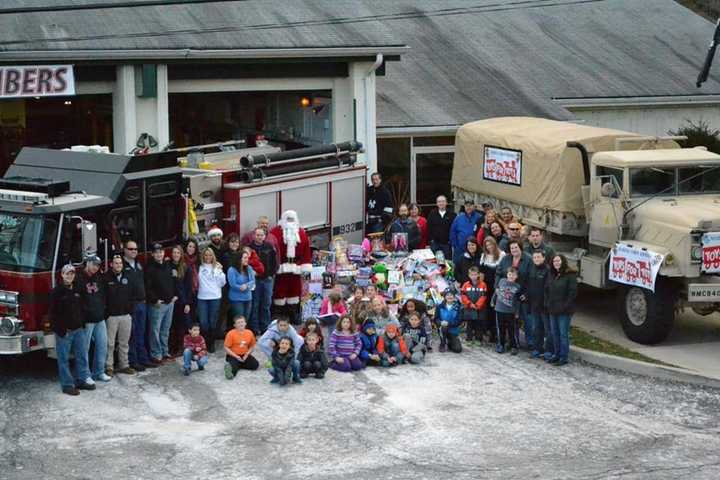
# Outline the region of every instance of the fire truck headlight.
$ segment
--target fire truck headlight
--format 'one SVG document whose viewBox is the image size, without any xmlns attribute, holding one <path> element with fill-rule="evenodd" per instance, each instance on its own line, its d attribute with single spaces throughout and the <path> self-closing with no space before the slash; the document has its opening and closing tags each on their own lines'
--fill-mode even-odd
<svg viewBox="0 0 720 480">
<path fill-rule="evenodd" d="M 7 297 L 5 292 L 0 292 L 0 302 L 5 302 Z"/>
<path fill-rule="evenodd" d="M 702 260 L 702 247 L 700 246 L 693 246 L 691 250 L 691 259 L 697 261 Z"/>
<path fill-rule="evenodd" d="M 0 318 L 0 335 L 7 336 L 12 336 L 18 334 L 22 328 L 23 324 L 22 322 L 14 318 L 8 317 Z"/>
<path fill-rule="evenodd" d="M 8 292 L 4 294 L 5 296 L 5 301 L 12 304 L 17 304 L 18 302 L 18 294 L 13 292 Z"/>
</svg>

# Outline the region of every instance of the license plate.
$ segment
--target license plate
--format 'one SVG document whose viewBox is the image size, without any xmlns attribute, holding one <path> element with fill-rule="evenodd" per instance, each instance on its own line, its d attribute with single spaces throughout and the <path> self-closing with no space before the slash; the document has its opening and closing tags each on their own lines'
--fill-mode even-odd
<svg viewBox="0 0 720 480">
<path fill-rule="evenodd" d="M 720 302 L 720 284 L 690 284 L 688 287 L 688 302 Z"/>
</svg>

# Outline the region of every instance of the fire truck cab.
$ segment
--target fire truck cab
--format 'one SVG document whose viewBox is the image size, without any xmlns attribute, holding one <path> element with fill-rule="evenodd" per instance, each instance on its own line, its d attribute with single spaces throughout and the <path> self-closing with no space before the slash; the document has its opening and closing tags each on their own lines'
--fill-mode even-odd
<svg viewBox="0 0 720 480">
<path fill-rule="evenodd" d="M 109 252 L 119 250 L 123 241 L 130 239 L 137 241 L 140 252 L 147 251 L 147 246 L 157 241 L 167 246 L 179 241 L 184 210 L 181 200 L 182 175 L 175 154 L 169 152 L 139 156 L 99 153 L 24 148 L 0 182 L 0 355 L 25 353 L 54 347 L 54 336 L 48 333 L 48 299 L 58 279 L 57 273 L 66 263 L 81 264 L 86 255 L 95 253 L 107 261 Z"/>
</svg>

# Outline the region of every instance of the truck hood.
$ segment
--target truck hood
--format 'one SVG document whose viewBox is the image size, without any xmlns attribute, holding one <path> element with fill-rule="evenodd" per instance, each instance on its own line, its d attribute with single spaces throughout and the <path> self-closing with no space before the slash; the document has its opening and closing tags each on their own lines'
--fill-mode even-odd
<svg viewBox="0 0 720 480">
<path fill-rule="evenodd" d="M 720 231 L 720 196 L 714 195 L 696 195 L 668 198 L 657 198 L 650 201 L 634 210 L 633 221 L 635 227 L 644 230 L 644 225 L 650 223 L 659 226 L 663 225 L 670 231 L 682 230 L 687 233 L 691 230 Z"/>
</svg>

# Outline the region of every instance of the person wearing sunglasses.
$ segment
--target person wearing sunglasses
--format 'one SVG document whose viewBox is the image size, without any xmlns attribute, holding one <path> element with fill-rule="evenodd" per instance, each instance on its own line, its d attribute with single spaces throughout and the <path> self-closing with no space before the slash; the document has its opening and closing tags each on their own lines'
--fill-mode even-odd
<svg viewBox="0 0 720 480">
<path fill-rule="evenodd" d="M 506 254 L 510 254 L 509 246 L 510 242 L 519 242 L 522 246 L 522 225 L 517 222 L 512 222 L 507 225 L 506 232 L 506 238 L 500 241 L 499 246 Z"/>
<path fill-rule="evenodd" d="M 138 258 L 138 243 L 131 239 L 125 242 L 123 253 L 123 258 L 124 271 L 133 292 L 131 298 L 134 304 L 132 315 L 132 330 L 129 345 L 129 361 L 132 368 L 139 372 L 143 371 L 147 368 L 153 368 L 157 366 L 150 361 L 147 338 L 147 312 L 145 300 L 146 295 L 145 288 L 144 270 Z"/>
</svg>

